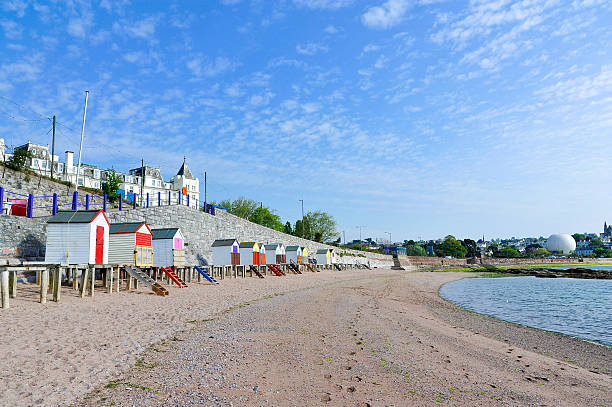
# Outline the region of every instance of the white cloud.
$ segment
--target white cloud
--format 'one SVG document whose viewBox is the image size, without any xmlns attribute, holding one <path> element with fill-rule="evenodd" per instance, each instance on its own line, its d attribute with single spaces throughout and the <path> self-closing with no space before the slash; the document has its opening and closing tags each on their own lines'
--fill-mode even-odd
<svg viewBox="0 0 612 407">
<path fill-rule="evenodd" d="M 324 29 L 324 33 L 325 32 L 329 34 L 336 34 L 340 32 L 340 29 L 336 27 L 333 25 L 329 25 Z"/>
<path fill-rule="evenodd" d="M 328 9 L 332 10 L 342 8 L 352 4 L 355 0 L 294 0 L 294 2 L 297 6 L 310 8 L 315 9 Z"/>
<path fill-rule="evenodd" d="M 297 45 L 296 47 L 296 51 L 301 54 L 305 55 L 312 56 L 320 52 L 324 53 L 328 51 L 328 47 L 324 45 L 320 44 L 312 43 L 307 43 L 309 44 L 301 45 Z"/>
<path fill-rule="evenodd" d="M 15 11 L 19 18 L 23 17 L 28 6 L 27 2 L 23 0 L 6 0 L 2 2 L 2 8 L 7 11 Z"/>
<path fill-rule="evenodd" d="M 362 23 L 367 27 L 377 29 L 386 29 L 396 25 L 401 22 L 403 18 L 410 6 L 409 0 L 388 0 L 380 6 L 375 6 L 368 9 L 361 17 Z"/>
<path fill-rule="evenodd" d="M 380 50 L 382 48 L 378 45 L 373 44 L 369 44 L 365 46 L 364 45 L 363 51 L 364 53 L 373 52 Z"/>
<path fill-rule="evenodd" d="M 205 57 L 198 55 L 192 57 L 186 64 L 187 68 L 192 72 L 194 76 L 199 77 L 205 76 L 212 77 L 234 69 L 237 65 L 226 57 L 217 57 L 211 62 L 207 62 Z"/>
<path fill-rule="evenodd" d="M 6 38 L 11 39 L 17 39 L 21 37 L 22 33 L 23 30 L 21 26 L 13 21 L 5 20 L 1 22 L 0 21 L 0 25 L 4 31 L 5 35 Z"/>
</svg>

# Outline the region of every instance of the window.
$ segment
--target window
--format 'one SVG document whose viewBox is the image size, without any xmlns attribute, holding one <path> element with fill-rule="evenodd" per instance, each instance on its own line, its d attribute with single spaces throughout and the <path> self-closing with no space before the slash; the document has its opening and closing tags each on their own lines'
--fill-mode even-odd
<svg viewBox="0 0 612 407">
<path fill-rule="evenodd" d="M 95 169 L 94 172 L 94 177 L 96 178 L 100 178 L 100 170 Z"/>
<path fill-rule="evenodd" d="M 47 163 L 46 161 L 42 161 L 41 159 L 41 168 L 46 169 L 47 167 Z"/>
<path fill-rule="evenodd" d="M 84 184 L 83 178 L 79 178 L 78 180 L 78 184 L 79 186 L 83 186 Z"/>
<path fill-rule="evenodd" d="M 33 148 L 31 151 L 34 156 L 36 153 L 36 149 Z"/>
</svg>

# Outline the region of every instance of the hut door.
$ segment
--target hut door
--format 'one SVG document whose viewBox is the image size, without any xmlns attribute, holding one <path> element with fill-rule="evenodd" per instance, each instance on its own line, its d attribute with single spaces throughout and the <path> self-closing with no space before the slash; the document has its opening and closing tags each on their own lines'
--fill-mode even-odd
<svg viewBox="0 0 612 407">
<path fill-rule="evenodd" d="M 255 265 L 259 265 L 260 263 L 260 253 L 258 252 L 253 252 L 253 264 Z"/>
<path fill-rule="evenodd" d="M 104 227 L 100 226 L 96 226 L 96 243 L 95 260 L 95 264 L 103 264 L 103 259 L 104 237 Z"/>
<path fill-rule="evenodd" d="M 240 253 L 231 253 L 231 261 L 232 265 L 239 265 L 240 263 Z"/>
</svg>

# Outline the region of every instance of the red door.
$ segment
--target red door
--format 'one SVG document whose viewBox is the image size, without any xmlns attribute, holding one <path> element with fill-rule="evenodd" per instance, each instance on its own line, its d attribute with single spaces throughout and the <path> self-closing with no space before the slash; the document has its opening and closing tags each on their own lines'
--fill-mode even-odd
<svg viewBox="0 0 612 407">
<path fill-rule="evenodd" d="M 103 259 L 104 237 L 104 227 L 100 226 L 97 226 L 96 231 L 96 247 L 95 264 L 103 264 Z"/>
<path fill-rule="evenodd" d="M 260 253 L 258 252 L 253 252 L 253 264 L 258 265 L 260 264 Z"/>
<path fill-rule="evenodd" d="M 267 264 L 266 259 L 266 254 L 264 253 L 260 253 L 260 264 L 263 265 Z"/>
</svg>

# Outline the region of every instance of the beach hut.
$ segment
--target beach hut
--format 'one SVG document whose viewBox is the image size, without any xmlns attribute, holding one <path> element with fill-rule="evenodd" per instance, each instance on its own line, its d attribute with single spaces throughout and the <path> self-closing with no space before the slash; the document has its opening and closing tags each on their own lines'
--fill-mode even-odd
<svg viewBox="0 0 612 407">
<path fill-rule="evenodd" d="M 212 262 L 215 266 L 234 265 L 240 265 L 240 255 L 239 244 L 236 239 L 218 239 L 213 242 L 212 246 Z"/>
<path fill-rule="evenodd" d="M 264 244 L 260 244 L 259 247 L 259 264 L 262 265 L 266 265 L 267 263 L 267 252 Z"/>
<path fill-rule="evenodd" d="M 259 243 L 252 241 L 246 242 L 240 242 L 239 246 L 240 248 L 240 265 L 256 265 L 260 264 L 259 247 Z"/>
<path fill-rule="evenodd" d="M 285 250 L 286 252 L 286 262 L 288 263 L 301 264 L 302 256 L 302 248 L 299 246 L 287 246 Z"/>
<path fill-rule="evenodd" d="M 285 256 L 285 246 L 281 243 L 274 243 L 272 244 L 268 244 L 264 245 L 266 252 L 266 264 L 282 264 L 286 263 Z"/>
<path fill-rule="evenodd" d="M 125 264 L 134 265 L 138 267 L 149 267 L 153 265 L 152 233 L 148 225 L 143 222 L 138 222 L 134 223 L 114 223 L 110 225 L 109 254 L 109 264 Z"/>
<path fill-rule="evenodd" d="M 329 248 L 330 254 L 330 263 L 336 263 L 338 259 L 335 249 L 331 248 L 330 250 Z"/>
<path fill-rule="evenodd" d="M 60 211 L 47 221 L 47 236 L 45 258 L 45 263 L 80 264 L 108 264 L 109 248 L 109 221 L 102 210 L 83 210 L 81 211 Z"/>
<path fill-rule="evenodd" d="M 152 241 L 154 265 L 160 267 L 170 267 L 185 268 L 185 260 L 184 237 L 180 229 L 181 228 L 166 228 L 162 229 L 152 229 Z"/>
<path fill-rule="evenodd" d="M 328 249 L 318 249 L 316 252 L 316 261 L 318 265 L 326 265 L 331 264 L 331 257 L 330 250 Z"/>
</svg>

